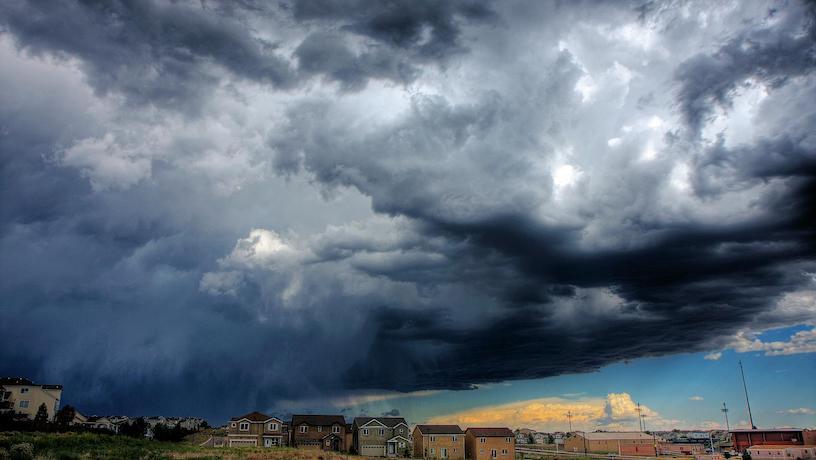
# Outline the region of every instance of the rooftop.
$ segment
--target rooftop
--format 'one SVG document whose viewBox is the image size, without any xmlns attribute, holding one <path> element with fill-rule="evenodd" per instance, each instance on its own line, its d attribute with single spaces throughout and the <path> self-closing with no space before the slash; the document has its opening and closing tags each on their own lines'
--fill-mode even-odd
<svg viewBox="0 0 816 460">
<path fill-rule="evenodd" d="M 355 417 L 354 422 L 359 426 L 364 425 L 372 420 L 375 420 L 390 428 L 391 428 L 401 423 L 408 425 L 403 417 Z"/>
<path fill-rule="evenodd" d="M 577 432 L 576 435 L 585 437 L 588 440 L 605 440 L 626 439 L 630 440 L 647 439 L 651 440 L 654 436 L 650 434 L 641 432 Z"/>
<path fill-rule="evenodd" d="M 329 426 L 335 424 L 345 427 L 346 423 L 345 418 L 341 415 L 292 415 L 292 426 L 304 424 L 315 426 Z"/>
<path fill-rule="evenodd" d="M 464 431 L 457 425 L 417 425 L 416 428 L 424 435 L 451 434 L 464 434 Z"/>
<path fill-rule="evenodd" d="M 508 428 L 498 427 L 492 427 L 480 428 L 469 428 L 465 431 L 472 433 L 475 437 L 513 437 L 514 433 Z"/>
<path fill-rule="evenodd" d="M 242 416 L 230 418 L 231 421 L 235 421 L 245 419 L 247 419 L 253 422 L 263 422 L 270 419 L 275 418 L 256 411 L 252 412 Z"/>
</svg>

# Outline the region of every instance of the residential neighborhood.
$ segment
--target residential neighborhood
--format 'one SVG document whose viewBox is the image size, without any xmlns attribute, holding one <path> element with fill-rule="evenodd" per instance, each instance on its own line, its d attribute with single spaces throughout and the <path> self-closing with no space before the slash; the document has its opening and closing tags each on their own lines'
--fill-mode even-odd
<svg viewBox="0 0 816 460">
<path fill-rule="evenodd" d="M 360 416 L 349 419 L 340 414 L 308 414 L 274 415 L 256 410 L 231 417 L 225 426 L 212 429 L 199 446 L 272 449 L 282 447 L 341 454 L 352 454 L 370 458 L 399 458 L 467 460 L 511 460 L 539 456 L 592 455 L 652 458 L 662 456 L 700 460 L 722 460 L 722 455 L 750 455 L 752 460 L 813 459 L 816 452 L 816 430 L 792 428 L 671 431 L 568 431 L 545 432 L 527 428 L 463 426 L 456 424 L 412 424 L 402 416 Z M 139 436 L 150 439 L 175 439 L 210 428 L 207 421 L 197 417 L 185 417 L 106 415 L 85 415 L 70 405 L 62 406 L 62 385 L 37 383 L 22 377 L 0 377 L 0 415 L 9 423 L 57 424 L 73 429 L 104 433 L 116 436 Z"/>
</svg>

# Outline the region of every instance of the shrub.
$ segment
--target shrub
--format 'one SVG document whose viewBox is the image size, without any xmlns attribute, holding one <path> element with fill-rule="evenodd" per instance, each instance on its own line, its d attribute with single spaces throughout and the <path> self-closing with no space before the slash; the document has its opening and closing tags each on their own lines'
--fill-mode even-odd
<svg viewBox="0 0 816 460">
<path fill-rule="evenodd" d="M 21 443 L 11 446 L 10 451 L 9 450 L 11 460 L 33 460 L 34 456 L 34 449 L 31 443 Z"/>
</svg>

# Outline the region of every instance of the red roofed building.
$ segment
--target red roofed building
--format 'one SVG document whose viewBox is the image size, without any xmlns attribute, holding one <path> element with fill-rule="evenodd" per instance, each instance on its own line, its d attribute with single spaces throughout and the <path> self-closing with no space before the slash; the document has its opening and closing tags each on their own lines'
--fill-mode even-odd
<svg viewBox="0 0 816 460">
<path fill-rule="evenodd" d="M 772 445 L 777 446 L 808 445 L 812 445 L 816 444 L 816 431 L 794 428 L 783 428 L 779 429 L 742 429 L 730 431 L 734 450 L 738 452 L 743 452 L 752 446 Z"/>
</svg>

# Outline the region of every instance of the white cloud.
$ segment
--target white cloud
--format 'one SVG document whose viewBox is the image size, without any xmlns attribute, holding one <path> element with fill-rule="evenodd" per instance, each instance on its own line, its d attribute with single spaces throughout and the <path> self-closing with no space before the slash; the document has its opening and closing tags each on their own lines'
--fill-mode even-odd
<svg viewBox="0 0 816 460">
<path fill-rule="evenodd" d="M 691 401 L 702 401 L 705 399 L 701 396 L 696 395 L 688 398 Z"/>
<path fill-rule="evenodd" d="M 796 408 L 778 411 L 778 413 L 782 414 L 791 415 L 816 415 L 816 410 L 811 408 L 801 407 L 800 408 Z"/>
<path fill-rule="evenodd" d="M 714 352 L 704 355 L 704 359 L 709 360 L 718 360 L 722 357 L 722 352 Z"/>
<path fill-rule="evenodd" d="M 816 328 L 797 332 L 790 337 L 788 341 L 780 341 L 764 342 L 758 338 L 756 332 L 748 331 L 740 331 L 736 335 L 729 346 L 739 353 L 754 352 L 763 352 L 767 356 L 789 355 L 805 353 L 816 353 Z"/>
</svg>

